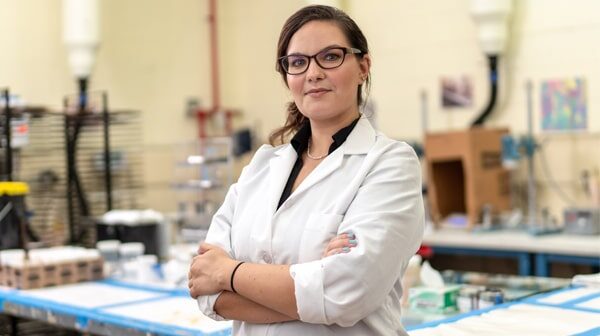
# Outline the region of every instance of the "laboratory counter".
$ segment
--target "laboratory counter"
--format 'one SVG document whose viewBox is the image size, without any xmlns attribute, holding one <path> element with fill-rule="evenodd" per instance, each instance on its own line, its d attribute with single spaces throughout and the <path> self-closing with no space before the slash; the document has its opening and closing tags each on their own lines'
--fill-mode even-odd
<svg viewBox="0 0 600 336">
<path fill-rule="evenodd" d="M 199 311 L 196 304 L 184 289 L 174 289 L 108 280 L 103 280 L 31 290 L 17 290 L 0 287 L 0 313 L 32 319 L 95 335 L 183 335 L 204 336 L 231 335 L 231 322 L 216 322 L 202 315 Z M 481 310 L 460 314 L 453 313 L 440 320 L 412 325 L 405 323 L 410 335 L 445 335 L 450 330 L 466 330 L 464 335 L 469 335 L 468 331 L 475 331 L 474 335 L 489 330 L 511 334 L 529 334 L 534 331 L 547 335 L 598 335 L 600 331 L 600 288 L 567 287 L 543 294 Z M 543 320 L 553 322 L 544 324 Z M 516 323 L 507 323 L 508 319 Z"/>
<path fill-rule="evenodd" d="M 473 232 L 456 229 L 440 229 L 424 234 L 423 244 L 431 247 L 436 254 L 462 255 L 482 256 L 486 257 L 515 258 L 518 262 L 518 275 L 550 276 L 551 262 L 562 262 L 576 264 L 590 265 L 596 268 L 600 267 L 600 235 L 570 235 L 561 233 L 536 236 L 531 235 L 524 231 L 510 230 L 504 230 Z"/>
</svg>

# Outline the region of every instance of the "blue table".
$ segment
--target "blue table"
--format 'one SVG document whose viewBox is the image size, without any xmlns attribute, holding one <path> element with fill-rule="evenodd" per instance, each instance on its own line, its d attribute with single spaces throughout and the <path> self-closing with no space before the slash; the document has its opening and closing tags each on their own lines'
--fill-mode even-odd
<svg viewBox="0 0 600 336">
<path fill-rule="evenodd" d="M 0 313 L 38 320 L 83 332 L 102 335 L 138 335 L 142 334 L 153 335 L 221 336 L 231 335 L 231 322 L 218 322 L 210 320 L 199 312 L 195 300 L 190 298 L 187 290 L 171 289 L 126 283 L 112 280 L 99 281 L 25 291 L 0 289 Z M 187 323 L 186 316 L 195 319 L 196 323 Z M 169 322 L 169 313 L 173 318 Z"/>
</svg>

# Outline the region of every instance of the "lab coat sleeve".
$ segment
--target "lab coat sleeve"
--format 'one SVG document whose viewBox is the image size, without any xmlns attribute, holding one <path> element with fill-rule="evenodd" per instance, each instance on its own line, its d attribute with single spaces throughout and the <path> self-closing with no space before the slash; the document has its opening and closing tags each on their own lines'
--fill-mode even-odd
<svg viewBox="0 0 600 336">
<path fill-rule="evenodd" d="M 417 250 L 421 243 L 424 226 L 424 213 L 421 189 L 421 174 L 419 162 L 412 148 L 402 142 L 393 142 L 386 147 L 365 176 L 338 229 L 338 234 L 345 232 L 353 232 L 357 238 L 358 245 L 349 252 L 306 263 L 291 265 L 290 274 L 294 280 L 298 313 L 301 321 L 322 324 L 335 324 L 345 327 L 351 326 L 369 315 L 382 306 L 394 285 L 400 278 L 410 258 Z"/>
<path fill-rule="evenodd" d="M 233 256 L 230 237 L 231 231 L 231 223 L 235 209 L 235 205 L 237 198 L 237 184 L 233 184 L 228 191 L 228 192 L 222 205 L 212 219 L 205 242 L 221 247 L 231 256 Z M 222 292 L 213 295 L 199 296 L 197 299 L 197 303 L 202 313 L 216 321 L 222 321 L 226 319 L 217 314 L 214 310 L 215 302 Z"/>
<path fill-rule="evenodd" d="M 238 198 L 238 186 L 244 183 L 248 176 L 252 176 L 252 171 L 256 166 L 255 162 L 260 162 L 264 156 L 269 154 L 272 150 L 272 146 L 264 145 L 257 150 L 253 157 L 252 161 L 243 169 L 237 183 L 232 184 L 227 193 L 223 203 L 217 212 L 213 217 L 205 241 L 211 244 L 216 245 L 224 249 L 231 257 L 235 258 L 232 247 L 231 240 L 231 232 L 233 219 Z M 222 292 L 213 295 L 201 296 L 197 297 L 197 302 L 200 309 L 206 316 L 218 321 L 227 320 L 214 311 L 214 304 Z"/>
</svg>

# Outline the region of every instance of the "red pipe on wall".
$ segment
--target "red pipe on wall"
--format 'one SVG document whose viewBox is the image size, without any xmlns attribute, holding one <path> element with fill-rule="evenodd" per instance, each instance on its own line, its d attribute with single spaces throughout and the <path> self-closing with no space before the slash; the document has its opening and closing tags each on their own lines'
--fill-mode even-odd
<svg viewBox="0 0 600 336">
<path fill-rule="evenodd" d="M 212 107 L 205 109 L 198 109 L 196 113 L 198 121 L 199 133 L 200 139 L 207 138 L 206 125 L 209 119 L 218 113 L 223 113 L 225 120 L 225 135 L 231 135 L 233 131 L 233 116 L 238 112 L 231 109 L 222 110 L 220 99 L 219 61 L 218 50 L 217 17 L 217 0 L 209 0 L 209 14 L 208 18 L 210 38 L 211 75 Z"/>
<path fill-rule="evenodd" d="M 196 111 L 200 139 L 206 138 L 206 124 L 209 118 L 219 111 L 220 105 L 220 86 L 219 79 L 218 56 L 217 16 L 217 5 L 216 0 L 209 0 L 209 13 L 208 17 L 210 40 L 210 54 L 211 60 L 210 64 L 211 78 L 212 102 L 212 107 L 205 109 L 201 108 Z"/>
<path fill-rule="evenodd" d="M 218 52 L 218 45 L 217 22 L 217 5 L 216 0 L 209 0 L 209 18 L 210 36 L 211 58 L 211 68 L 212 90 L 213 101 L 212 102 L 213 106 L 212 110 L 217 111 L 220 107 L 220 90 L 219 75 Z"/>
</svg>

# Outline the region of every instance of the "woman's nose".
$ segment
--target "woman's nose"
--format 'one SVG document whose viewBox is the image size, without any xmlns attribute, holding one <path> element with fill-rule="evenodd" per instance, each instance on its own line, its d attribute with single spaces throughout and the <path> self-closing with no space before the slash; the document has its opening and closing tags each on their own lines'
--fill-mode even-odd
<svg viewBox="0 0 600 336">
<path fill-rule="evenodd" d="M 312 63 L 311 61 L 307 70 L 307 77 L 308 81 L 316 81 L 325 78 L 325 73 L 323 69 L 318 65 L 316 61 L 313 60 Z"/>
</svg>

